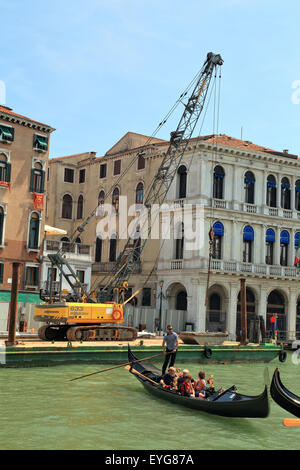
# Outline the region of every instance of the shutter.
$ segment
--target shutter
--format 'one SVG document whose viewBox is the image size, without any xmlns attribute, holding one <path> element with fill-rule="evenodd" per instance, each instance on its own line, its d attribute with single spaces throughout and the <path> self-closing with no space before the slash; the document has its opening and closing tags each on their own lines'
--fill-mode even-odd
<svg viewBox="0 0 300 470">
<path fill-rule="evenodd" d="M 41 171 L 41 186 L 40 193 L 44 193 L 45 191 L 44 192 L 45 182 L 45 171 Z"/>
<path fill-rule="evenodd" d="M 30 192 L 34 192 L 34 169 L 31 169 L 31 173 L 30 184 Z"/>
<path fill-rule="evenodd" d="M 8 163 L 6 165 L 6 177 L 5 181 L 8 182 L 12 181 L 11 180 L 11 165 L 12 164 Z"/>
</svg>

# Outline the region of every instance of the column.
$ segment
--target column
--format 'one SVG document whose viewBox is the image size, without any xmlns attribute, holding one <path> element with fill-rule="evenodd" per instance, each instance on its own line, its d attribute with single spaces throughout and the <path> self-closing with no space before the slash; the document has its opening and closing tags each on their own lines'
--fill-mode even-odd
<svg viewBox="0 0 300 470">
<path fill-rule="evenodd" d="M 264 170 L 263 175 L 262 193 L 262 213 L 265 214 L 267 213 L 267 208 L 266 203 L 267 197 L 266 199 L 267 187 L 267 172 L 268 171 Z"/>
<path fill-rule="evenodd" d="M 290 288 L 289 291 L 289 300 L 287 312 L 287 339 L 291 340 L 295 340 L 296 338 L 296 323 L 297 301 L 297 295 L 298 295 L 296 290 Z"/>
<path fill-rule="evenodd" d="M 266 225 L 264 224 L 262 224 L 261 229 L 261 247 L 260 251 L 261 255 L 260 257 L 260 261 L 262 264 L 266 264 Z"/>
<path fill-rule="evenodd" d="M 296 231 L 293 227 L 290 232 L 290 242 L 288 248 L 288 266 L 292 266 L 294 265 L 295 249 L 295 233 Z"/>
<path fill-rule="evenodd" d="M 238 241 L 239 236 L 238 231 L 239 226 L 237 222 L 237 220 L 233 220 L 232 223 L 232 230 L 231 249 L 231 257 L 232 261 L 239 261 L 238 256 L 238 250 L 240 246 L 239 239 Z"/>
<path fill-rule="evenodd" d="M 200 332 L 206 332 L 206 308 L 205 304 L 206 294 L 206 283 L 202 282 L 200 283 L 196 280 L 192 280 L 191 282 L 193 286 L 193 294 L 194 292 L 193 298 L 194 300 L 192 308 L 192 312 L 193 320 L 195 324 L 195 331 Z"/>
<path fill-rule="evenodd" d="M 274 262 L 275 265 L 280 265 L 280 237 L 281 227 L 277 227 L 277 230 L 275 230 L 276 235 L 275 244 Z"/>
<path fill-rule="evenodd" d="M 236 283 L 230 283 L 230 290 L 228 304 L 227 313 L 226 311 L 227 317 L 227 330 L 229 334 L 229 340 L 234 341 L 236 340 L 236 327 L 237 305 L 237 298 L 239 289 L 238 285 L 238 281 L 234 282 Z"/>
<path fill-rule="evenodd" d="M 293 217 L 297 218 L 297 214 L 295 212 L 295 184 L 296 180 L 295 175 L 292 176 L 291 187 L 291 206 L 291 210 L 293 210 Z"/>
<path fill-rule="evenodd" d="M 278 174 L 279 175 L 275 176 L 276 178 L 276 206 L 277 208 L 281 208 L 281 182 L 282 176 Z"/>
<path fill-rule="evenodd" d="M 257 300 L 257 315 L 260 316 L 260 314 L 263 318 L 266 326 L 267 308 L 267 291 L 266 286 L 262 285 L 261 284 L 260 294 Z M 264 340 L 264 338 L 261 339 Z"/>
</svg>

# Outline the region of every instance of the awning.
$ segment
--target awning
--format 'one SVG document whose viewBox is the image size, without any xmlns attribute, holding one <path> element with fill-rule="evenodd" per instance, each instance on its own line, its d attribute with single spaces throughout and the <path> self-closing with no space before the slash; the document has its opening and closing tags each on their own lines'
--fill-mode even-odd
<svg viewBox="0 0 300 470">
<path fill-rule="evenodd" d="M 275 233 L 273 229 L 267 229 L 266 234 L 266 241 L 269 242 L 275 242 Z"/>
<path fill-rule="evenodd" d="M 12 140 L 13 138 L 13 133 L 11 129 L 7 127 L 3 126 L 0 126 L 0 130 L 3 138 L 4 138 L 8 140 Z"/>
<path fill-rule="evenodd" d="M 44 230 L 47 234 L 52 235 L 59 234 L 57 235 L 62 235 L 67 234 L 67 231 L 62 229 L 57 228 L 47 225 L 45 225 L 44 228 Z"/>
<path fill-rule="evenodd" d="M 48 148 L 48 144 L 46 140 L 43 138 L 38 136 L 37 138 L 36 136 L 36 139 L 39 145 L 42 147 L 46 149 Z"/>
<path fill-rule="evenodd" d="M 289 244 L 290 240 L 290 236 L 288 231 L 284 230 L 283 230 L 280 235 L 280 243 L 285 244 Z"/>
<path fill-rule="evenodd" d="M 244 240 L 253 241 L 254 239 L 254 231 L 252 227 L 250 226 L 245 226 L 243 232 L 243 238 Z"/>
<path fill-rule="evenodd" d="M 215 222 L 213 225 L 213 231 L 216 236 L 223 236 L 224 234 L 224 227 L 222 223 L 220 222 Z"/>
<path fill-rule="evenodd" d="M 41 298 L 40 300 L 39 294 L 31 293 L 23 293 L 19 292 L 18 295 L 18 302 L 23 303 L 41 303 Z M 0 302 L 10 302 L 11 298 L 11 292 L 9 291 L 0 291 Z"/>
</svg>

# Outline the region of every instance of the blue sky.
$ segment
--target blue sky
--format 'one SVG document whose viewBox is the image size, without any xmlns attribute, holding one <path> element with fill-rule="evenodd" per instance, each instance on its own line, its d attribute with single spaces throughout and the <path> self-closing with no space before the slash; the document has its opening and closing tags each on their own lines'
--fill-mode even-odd
<svg viewBox="0 0 300 470">
<path fill-rule="evenodd" d="M 184 2 L 175 0 L 53 0 L 46 2 L 32 0 L 0 0 L 1 30 L 0 78 L 6 85 L 6 104 L 17 112 L 46 123 L 58 129 L 52 135 L 50 154 L 54 157 L 87 151 L 96 151 L 100 157 L 128 131 L 151 135 L 156 126 L 203 64 L 207 52 L 221 53 L 223 58 L 219 131 L 240 138 L 242 125 L 244 139 L 279 150 L 286 149 L 300 155 L 300 104 L 292 104 L 292 83 L 300 78 L 299 24 L 300 2 L 296 0 L 285 1 L 275 0 L 188 0 Z M 178 113 L 167 128 L 162 130 L 158 137 L 168 138 L 169 131 L 177 126 Z M 208 114 L 202 133 L 213 133 L 212 116 Z"/>
</svg>

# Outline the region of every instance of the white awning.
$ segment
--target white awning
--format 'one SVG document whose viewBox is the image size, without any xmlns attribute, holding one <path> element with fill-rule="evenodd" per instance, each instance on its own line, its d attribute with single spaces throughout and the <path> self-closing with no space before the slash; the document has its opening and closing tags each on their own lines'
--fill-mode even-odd
<svg viewBox="0 0 300 470">
<path fill-rule="evenodd" d="M 57 228 L 47 225 L 44 226 L 44 231 L 48 234 L 49 234 L 56 235 L 54 234 L 62 235 L 67 234 L 67 231 L 62 229 Z"/>
</svg>

